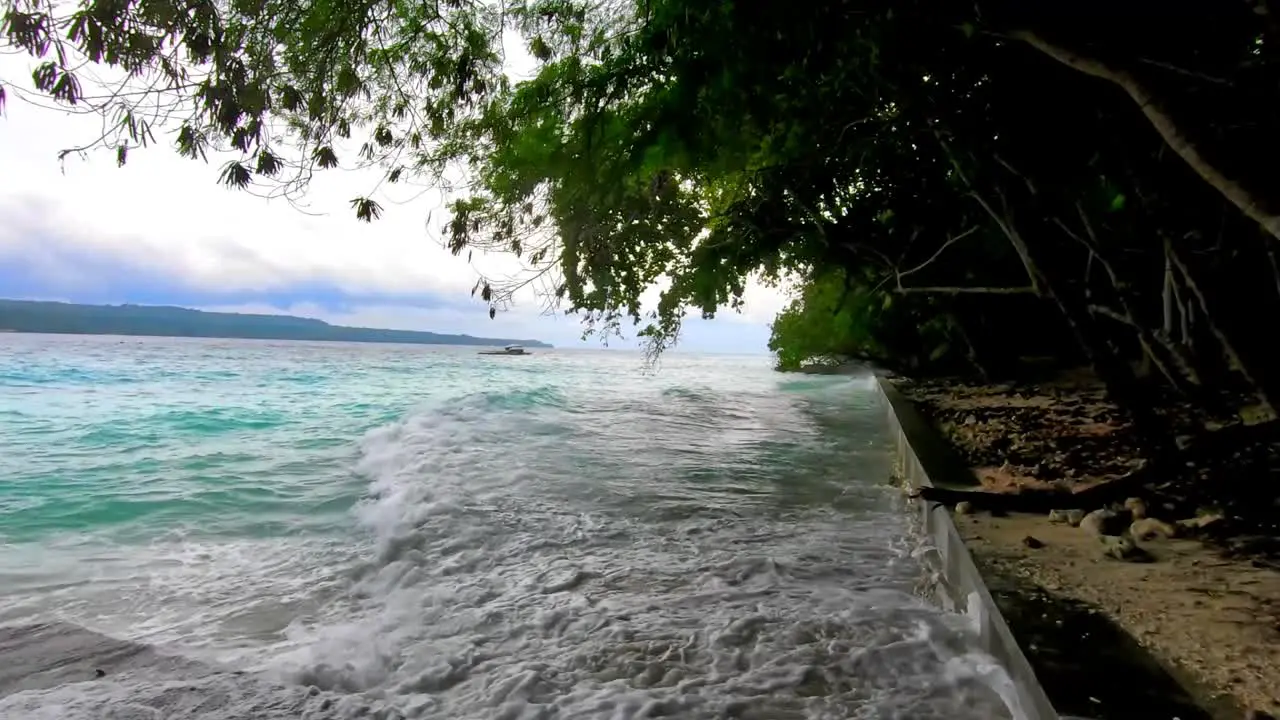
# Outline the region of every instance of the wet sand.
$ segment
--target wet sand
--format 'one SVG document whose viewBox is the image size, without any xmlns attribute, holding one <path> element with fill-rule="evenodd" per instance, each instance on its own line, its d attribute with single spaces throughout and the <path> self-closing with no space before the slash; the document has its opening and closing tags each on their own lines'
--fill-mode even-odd
<svg viewBox="0 0 1280 720">
<path fill-rule="evenodd" d="M 353 696 L 346 696 L 305 686 L 280 684 L 255 674 L 229 670 L 170 655 L 150 646 L 117 640 L 71 624 L 53 623 L 0 627 L 0 719 L 7 720 L 155 720 L 178 717 L 205 720 L 238 720 L 249 717 L 262 720 L 364 718 L 375 720 L 391 720 L 399 715 Z"/>
</svg>

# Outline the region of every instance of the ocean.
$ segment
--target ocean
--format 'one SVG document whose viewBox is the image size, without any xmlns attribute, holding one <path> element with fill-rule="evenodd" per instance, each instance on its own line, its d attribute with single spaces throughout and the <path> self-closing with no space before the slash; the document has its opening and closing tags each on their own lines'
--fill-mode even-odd
<svg viewBox="0 0 1280 720">
<path fill-rule="evenodd" d="M 649 369 L 638 354 L 603 350 L 538 350 L 526 357 L 479 356 L 474 348 L 364 344 L 0 334 L 0 666 L 0 718 L 580 718 L 1004 718 L 1003 675 L 976 647 L 969 619 L 939 610 L 926 598 L 934 575 L 919 559 L 923 543 L 891 479 L 894 454 L 871 376 L 790 376 L 772 372 L 769 358 L 670 353 Z"/>
</svg>

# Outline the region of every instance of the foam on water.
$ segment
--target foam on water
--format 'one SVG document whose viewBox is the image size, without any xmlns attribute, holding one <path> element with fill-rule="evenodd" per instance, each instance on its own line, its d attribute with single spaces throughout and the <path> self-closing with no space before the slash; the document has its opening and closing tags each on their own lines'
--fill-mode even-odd
<svg viewBox="0 0 1280 720">
<path fill-rule="evenodd" d="M 779 382 L 763 362 L 672 357 L 657 377 L 637 376 L 633 357 L 545 353 L 513 363 L 414 348 L 308 348 L 306 368 L 252 343 L 177 344 L 173 353 L 152 340 L 123 368 L 96 354 L 75 374 L 75 353 L 64 347 L 59 373 L 26 372 L 20 383 L 49 382 L 52 412 L 23 404 L 18 425 L 62 432 L 72 411 L 58 392 L 79 392 L 91 372 L 146 385 L 149 360 L 165 370 L 156 387 L 172 393 L 198 382 L 209 397 L 174 416 L 137 397 L 138 387 L 106 405 L 124 412 L 126 436 L 158 418 L 186 429 L 186 437 L 161 436 L 148 491 L 177 504 L 181 511 L 149 508 L 97 528 L 81 509 L 58 531 L 48 502 L 0 555 L 0 623 L 62 620 L 182 656 L 195 665 L 134 663 L 99 680 L 0 690 L 0 717 L 100 717 L 104 706 L 120 717 L 297 717 L 548 718 L 552 717 L 1005 718 L 1008 677 L 975 648 L 970 619 L 931 606 L 920 589 L 932 580 L 899 495 L 885 483 L 891 465 L 882 414 L 865 379 L 819 378 Z M 89 502 L 119 501 L 130 489 L 105 483 Z M 0 516 L 18 511 L 26 488 L 0 499 Z M 66 475 L 73 462 L 42 457 L 36 465 Z M 112 656 L 86 639 L 82 662 Z M 29 454 L 38 446 L 26 435 L 17 448 Z M 229 367 L 217 381 L 204 374 Z"/>
</svg>

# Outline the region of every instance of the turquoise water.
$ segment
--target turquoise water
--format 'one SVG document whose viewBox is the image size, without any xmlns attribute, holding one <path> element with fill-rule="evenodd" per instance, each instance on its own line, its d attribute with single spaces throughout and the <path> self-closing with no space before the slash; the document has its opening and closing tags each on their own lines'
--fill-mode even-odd
<svg viewBox="0 0 1280 720">
<path fill-rule="evenodd" d="M 601 351 L 541 351 L 529 357 L 483 357 L 459 348 L 184 339 L 0 335 L 0 625 L 62 622 L 215 666 L 241 669 L 278 686 L 216 685 L 222 705 L 165 717 L 240 717 L 254 697 L 304 685 L 338 700 L 312 716 L 505 717 L 989 717 L 1001 714 L 964 619 L 938 611 L 917 594 L 929 575 L 914 557 L 919 544 L 892 488 L 884 418 L 868 377 L 789 378 L 771 372 L 768 358 L 669 355 L 657 372 L 646 372 L 638 355 Z M 0 699 L 0 715 L 58 706 L 60 717 L 89 716 L 104 702 L 167 697 L 153 676 L 120 677 L 116 696 L 66 688 Z"/>
</svg>

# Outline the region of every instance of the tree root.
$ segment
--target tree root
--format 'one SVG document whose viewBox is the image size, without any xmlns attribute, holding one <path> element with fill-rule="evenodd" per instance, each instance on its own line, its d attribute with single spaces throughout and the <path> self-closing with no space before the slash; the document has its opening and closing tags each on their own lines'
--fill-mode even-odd
<svg viewBox="0 0 1280 720">
<path fill-rule="evenodd" d="M 1078 491 L 1038 489 L 1024 489 L 1014 493 L 1001 493 L 978 490 L 959 490 L 928 486 L 919 488 L 910 494 L 911 498 L 918 499 L 952 508 L 960 502 L 968 502 L 975 510 L 1002 513 L 1012 512 L 1034 514 L 1046 514 L 1053 510 L 1076 509 L 1088 511 L 1120 502 L 1131 496 L 1139 494 L 1152 479 L 1152 474 L 1144 467 L 1123 477 Z"/>
</svg>

